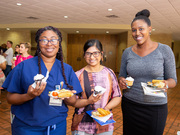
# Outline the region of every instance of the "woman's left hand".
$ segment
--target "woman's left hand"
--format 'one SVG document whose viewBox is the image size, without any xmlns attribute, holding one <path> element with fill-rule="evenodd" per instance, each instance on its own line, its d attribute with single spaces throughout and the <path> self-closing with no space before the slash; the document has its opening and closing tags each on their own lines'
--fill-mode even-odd
<svg viewBox="0 0 180 135">
<path fill-rule="evenodd" d="M 164 80 L 163 82 L 165 83 L 164 90 L 165 88 L 165 92 L 167 92 L 168 86 L 168 81 Z"/>
<path fill-rule="evenodd" d="M 89 104 L 93 104 L 98 101 L 102 98 L 102 95 L 100 94 L 96 95 L 98 96 L 93 96 L 93 94 L 91 94 L 91 95 L 88 99 Z"/>
</svg>

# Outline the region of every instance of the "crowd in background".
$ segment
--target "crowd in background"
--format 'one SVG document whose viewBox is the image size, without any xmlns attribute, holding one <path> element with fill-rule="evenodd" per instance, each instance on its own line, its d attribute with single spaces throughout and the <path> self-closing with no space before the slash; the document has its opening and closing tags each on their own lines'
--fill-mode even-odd
<svg viewBox="0 0 180 135">
<path fill-rule="evenodd" d="M 6 79 L 2 87 L 8 91 L 7 96 L 8 103 L 12 104 L 11 112 L 14 117 L 12 123 L 12 134 L 25 135 L 30 135 L 34 134 L 39 135 L 47 133 L 47 134 L 60 135 L 58 134 L 66 135 L 66 120 L 68 109 L 68 105 L 75 107 L 71 127 L 72 135 L 113 135 L 114 123 L 103 126 L 99 125 L 95 120 L 85 112 L 102 108 L 110 112 L 114 107 L 118 106 L 122 98 L 123 128 L 123 135 L 139 134 L 144 135 L 162 135 L 164 130 L 168 111 L 167 108 L 167 92 L 168 88 L 175 88 L 177 81 L 174 55 L 170 47 L 164 44 L 152 41 L 150 37 L 152 29 L 151 22 L 149 18 L 150 14 L 149 10 L 142 10 L 136 14 L 131 24 L 132 36 L 136 43 L 130 47 L 125 49 L 122 56 L 120 72 L 118 79 L 112 70 L 100 64 L 103 59 L 103 47 L 100 41 L 95 39 L 88 40 L 84 45 L 84 58 L 87 65 L 75 73 L 71 66 L 63 62 L 62 45 L 61 47 L 62 37 L 61 33 L 57 28 L 50 26 L 42 28 L 37 31 L 35 39 L 37 46 L 35 57 L 31 56 L 28 52 L 31 46 L 29 43 L 21 43 L 15 47 L 15 54 L 12 48 L 13 42 L 9 41 L 1 46 L 0 68 Z M 163 89 L 164 97 L 150 96 L 144 94 L 144 90 L 142 86 L 142 82 L 148 82 L 154 79 L 161 80 L 164 84 Z M 48 95 L 49 91 L 53 91 L 55 86 L 63 81 L 64 83 L 63 88 L 73 91 L 74 95 L 69 98 L 65 98 L 55 106 L 55 101 L 50 99 Z M 47 82 L 37 83 L 35 87 L 32 86 L 34 76 L 37 74 L 47 75 L 48 72 L 48 77 Z M 104 93 L 97 96 L 93 96 L 96 85 L 106 89 Z M 128 86 L 126 78 L 130 76 L 134 78 L 132 86 Z M 120 87 L 124 93 L 121 95 Z M 16 65 L 17 67 L 13 69 Z"/>
<path fill-rule="evenodd" d="M 28 53 L 31 47 L 31 44 L 29 43 L 22 43 L 18 44 L 15 46 L 15 50 L 13 50 L 12 45 L 13 47 L 13 42 L 9 40 L 8 39 L 7 43 L 5 43 L 1 44 L 0 49 L 0 93 L 1 95 L 1 90 L 5 90 L 2 87 L 2 85 L 8 75 L 13 68 L 22 61 L 33 57 L 34 56 L 32 56 Z"/>
</svg>

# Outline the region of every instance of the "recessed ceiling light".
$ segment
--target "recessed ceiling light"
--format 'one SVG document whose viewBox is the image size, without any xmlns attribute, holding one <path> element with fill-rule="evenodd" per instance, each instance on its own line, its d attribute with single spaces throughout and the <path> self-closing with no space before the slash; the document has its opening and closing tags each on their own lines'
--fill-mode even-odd
<svg viewBox="0 0 180 135">
<path fill-rule="evenodd" d="M 107 35 L 109 32 L 110 31 L 106 31 Z"/>
<path fill-rule="evenodd" d="M 108 11 L 112 11 L 112 9 L 108 9 Z"/>
<path fill-rule="evenodd" d="M 11 28 L 7 28 L 5 29 L 9 31 L 10 29 Z"/>
<path fill-rule="evenodd" d="M 76 31 L 76 33 L 79 33 L 79 31 Z"/>
<path fill-rule="evenodd" d="M 68 16 L 64 16 L 64 18 L 68 18 Z"/>
<path fill-rule="evenodd" d="M 18 7 L 19 6 L 23 5 L 21 3 L 17 3 Z"/>
</svg>

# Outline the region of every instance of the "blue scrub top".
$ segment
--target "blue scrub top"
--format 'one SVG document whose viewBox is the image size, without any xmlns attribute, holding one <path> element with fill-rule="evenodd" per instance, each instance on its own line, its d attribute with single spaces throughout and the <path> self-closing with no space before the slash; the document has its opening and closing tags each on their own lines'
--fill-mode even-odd
<svg viewBox="0 0 180 135">
<path fill-rule="evenodd" d="M 62 106 L 51 106 L 49 105 L 49 101 L 50 97 L 48 96 L 49 92 L 50 91 L 55 90 L 55 85 L 59 85 L 61 81 L 65 81 L 62 75 L 62 73 L 61 62 L 57 59 L 56 59 L 49 74 L 49 78 L 47 80 L 47 84 L 45 89 L 41 95 L 37 97 L 32 100 L 28 101 L 23 104 L 19 105 L 12 105 L 11 110 L 14 115 L 19 119 L 25 123 L 31 126 L 47 126 L 59 123 L 63 120 L 66 120 L 68 108 L 67 107 L 65 103 L 63 102 Z M 6 89 L 7 89 L 8 92 L 22 94 L 27 92 L 29 86 L 34 83 L 33 77 L 39 73 L 38 61 L 38 57 L 33 57 L 35 58 L 32 58 L 22 62 L 15 67 L 9 74 L 6 79 L 2 87 Z M 73 70 L 71 66 L 65 63 L 64 62 L 65 76 L 66 74 L 68 84 L 73 86 L 73 89 L 77 91 L 77 94 L 83 91 L 82 90 L 82 89 L 78 79 Z M 42 59 L 41 60 L 41 70 L 43 75 L 46 76 L 47 69 Z M 64 84 L 63 88 L 68 89 L 66 85 Z"/>
</svg>

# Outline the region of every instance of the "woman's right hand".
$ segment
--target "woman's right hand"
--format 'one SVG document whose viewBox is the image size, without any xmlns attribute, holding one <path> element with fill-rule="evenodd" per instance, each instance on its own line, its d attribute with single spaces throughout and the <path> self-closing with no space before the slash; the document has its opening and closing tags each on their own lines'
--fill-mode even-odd
<svg viewBox="0 0 180 135">
<path fill-rule="evenodd" d="M 118 81 L 121 88 L 122 89 L 127 89 L 126 81 L 124 77 L 119 77 Z"/>
<path fill-rule="evenodd" d="M 8 92 L 7 95 L 7 100 L 9 104 L 18 105 L 20 105 L 30 100 L 31 100 L 36 97 L 40 95 L 41 95 L 41 94 L 44 90 L 46 86 L 46 82 L 42 82 L 41 84 L 39 83 L 38 82 L 35 88 L 33 88 L 31 84 L 29 87 L 27 93 L 22 94 L 16 93 L 12 93 Z"/>
<path fill-rule="evenodd" d="M 31 84 L 28 89 L 27 95 L 32 99 L 36 97 L 41 95 L 41 94 L 44 90 L 46 86 L 47 82 L 40 82 L 42 83 L 38 82 L 37 83 L 35 88 L 33 88 Z"/>
</svg>

